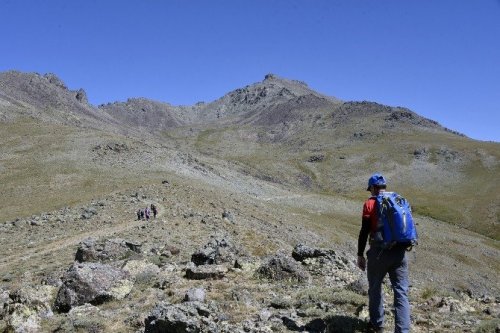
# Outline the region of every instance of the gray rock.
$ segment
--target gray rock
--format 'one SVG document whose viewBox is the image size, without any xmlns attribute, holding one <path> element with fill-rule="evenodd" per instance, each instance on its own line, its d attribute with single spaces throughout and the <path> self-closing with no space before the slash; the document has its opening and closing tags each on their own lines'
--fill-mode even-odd
<svg viewBox="0 0 500 333">
<path fill-rule="evenodd" d="M 75 317 L 88 316 L 99 312 L 100 310 L 99 308 L 88 303 L 82 304 L 84 305 L 74 307 L 68 312 L 68 316 L 71 317 Z"/>
<path fill-rule="evenodd" d="M 48 318 L 53 316 L 51 304 L 53 303 L 57 288 L 53 286 L 45 285 L 41 285 L 34 287 L 26 285 L 17 290 L 10 295 L 10 297 L 14 303 L 24 304 L 31 312 L 35 312 L 39 317 L 44 318 Z"/>
<path fill-rule="evenodd" d="M 361 295 L 368 295 L 368 282 L 365 276 L 361 276 L 356 280 L 348 285 L 348 289 L 357 293 Z"/>
<path fill-rule="evenodd" d="M 56 298 L 55 307 L 58 312 L 68 312 L 72 307 L 89 303 L 93 305 L 98 305 L 107 301 L 123 299 L 131 291 L 133 284 L 129 279 L 129 275 L 125 272 L 101 263 L 74 263 L 65 274 L 63 278 L 63 284 L 60 288 Z"/>
<path fill-rule="evenodd" d="M 148 262 L 144 260 L 129 260 L 122 268 L 122 270 L 128 273 L 132 277 L 137 280 L 147 279 L 147 277 L 153 278 L 153 277 L 157 276 L 161 269 L 157 265 Z"/>
<path fill-rule="evenodd" d="M 194 280 L 215 279 L 222 279 L 228 271 L 227 268 L 221 265 L 204 265 L 196 266 L 192 265 L 186 269 L 186 278 Z"/>
<path fill-rule="evenodd" d="M 82 103 L 87 104 L 88 102 L 87 94 L 86 93 L 84 89 L 79 89 L 76 93 L 75 97 L 77 101 L 81 102 Z"/>
<path fill-rule="evenodd" d="M 234 218 L 233 214 L 229 211 L 225 210 L 222 214 L 222 218 L 227 221 L 230 222 L 234 223 Z"/>
<path fill-rule="evenodd" d="M 66 90 L 67 88 L 67 87 L 63 81 L 56 75 L 53 73 L 45 73 L 43 77 L 48 80 L 48 82 L 58 87 Z"/>
<path fill-rule="evenodd" d="M 264 309 L 260 311 L 259 316 L 259 320 L 262 321 L 268 321 L 272 315 L 272 314 L 269 310 L 265 309 Z"/>
<path fill-rule="evenodd" d="M 184 301 L 191 302 L 195 301 L 200 302 L 204 302 L 205 300 L 206 294 L 205 289 L 201 288 L 190 288 L 185 295 L 184 300 Z"/>
<path fill-rule="evenodd" d="M 279 253 L 267 259 L 257 270 L 257 274 L 263 277 L 267 278 L 271 280 L 291 280 L 299 282 L 308 282 L 310 279 L 310 275 L 292 258 L 282 253 Z"/>
<path fill-rule="evenodd" d="M 9 295 L 9 291 L 7 290 L 0 289 L 0 319 L 2 319 L 6 316 L 9 304 L 13 302 L 12 301 Z"/>
<path fill-rule="evenodd" d="M 191 257 L 191 261 L 196 265 L 201 265 L 220 264 L 228 262 L 234 262 L 238 251 L 229 240 L 225 237 L 219 237 L 215 238 L 212 238 L 205 246 L 194 253 Z"/>
<path fill-rule="evenodd" d="M 211 312 L 208 308 L 197 302 L 191 302 L 173 305 L 163 302 L 156 305 L 145 320 L 145 333 L 161 333 L 165 332 L 174 333 L 191 333 L 210 332 L 216 330 L 216 324 L 208 318 Z"/>
<path fill-rule="evenodd" d="M 75 260 L 79 262 L 103 262 L 128 258 L 139 252 L 141 248 L 140 244 L 130 242 L 120 239 L 108 239 L 103 241 L 99 241 L 94 238 L 87 238 L 80 243 L 75 256 Z"/>
<path fill-rule="evenodd" d="M 6 318 L 7 326 L 6 332 L 41 332 L 41 319 L 37 312 L 31 309 L 27 305 L 16 303 L 11 306 L 9 310 L 9 314 Z"/>
<path fill-rule="evenodd" d="M 42 226 L 42 224 L 43 224 L 41 220 L 31 220 L 30 223 L 32 226 Z"/>
<path fill-rule="evenodd" d="M 299 245 L 296 245 L 292 252 L 292 256 L 295 260 L 299 261 L 303 261 L 308 258 L 329 257 L 335 257 L 335 251 L 331 250 L 319 249 L 312 248 L 302 244 L 297 244 Z"/>
</svg>

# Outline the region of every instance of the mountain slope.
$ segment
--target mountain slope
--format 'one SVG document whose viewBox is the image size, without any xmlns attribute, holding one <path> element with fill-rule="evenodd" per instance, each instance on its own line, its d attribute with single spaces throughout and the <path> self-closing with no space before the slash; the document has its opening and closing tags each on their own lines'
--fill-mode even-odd
<svg viewBox="0 0 500 333">
<path fill-rule="evenodd" d="M 55 75 L 22 74 L 15 71 L 0 74 L 0 115 L 6 120 L 21 116 L 44 120 L 50 134 L 55 124 L 67 126 L 63 133 L 73 126 L 87 128 L 89 137 L 102 138 L 89 145 L 71 145 L 71 149 L 86 149 L 73 169 L 77 173 L 89 151 L 96 154 L 96 147 L 130 146 L 130 137 L 137 142 L 135 148 L 116 154 L 137 162 L 137 169 L 159 172 L 165 167 L 154 168 L 146 161 L 163 154 L 166 148 L 191 154 L 223 164 L 228 163 L 239 172 L 251 175 L 259 179 L 313 192 L 338 194 L 361 201 L 366 195 L 363 189 L 367 176 L 375 171 L 383 172 L 389 179 L 392 188 L 405 194 L 412 202 L 417 212 L 499 239 L 499 207 L 500 197 L 494 186 L 500 181 L 500 151 L 498 143 L 488 143 L 471 140 L 405 108 L 386 106 L 370 102 L 344 102 L 315 92 L 301 82 L 267 75 L 263 81 L 233 91 L 211 103 L 199 103 L 193 106 L 175 106 L 142 98 L 134 98 L 124 102 L 109 103 L 96 108 L 86 103 L 84 98 L 77 99 L 78 92 L 69 90 Z M 154 143 L 162 152 L 148 146 L 147 142 Z M 75 129 L 73 141 L 81 142 Z M 3 150 L 8 149 L 8 132 Z M 43 142 L 43 138 L 33 136 L 32 139 Z M 27 131 L 33 124 L 25 125 Z M 62 137 L 62 142 L 67 142 L 68 138 Z"/>
<path fill-rule="evenodd" d="M 500 284 L 495 278 L 500 270 L 499 217 L 500 144 L 475 141 L 451 131 L 407 109 L 368 102 L 342 102 L 315 92 L 300 82 L 269 76 L 262 81 L 232 92 L 213 102 L 181 107 L 140 98 L 93 107 L 51 75 L 11 73 L 0 75 L 0 240 L 4 246 L 0 250 L 0 331 L 10 331 L 14 325 L 33 325 L 32 331 L 142 332 L 158 301 L 183 310 L 185 295 L 192 287 L 205 289 L 207 300 L 197 311 L 187 311 L 188 319 L 210 324 L 221 332 L 319 330 L 329 324 L 334 330 L 363 331 L 366 317 L 365 275 L 355 267 L 356 239 L 359 232 L 362 201 L 367 197 L 366 182 L 372 172 L 381 170 L 388 179 L 390 188 L 406 196 L 413 205 L 421 243 L 410 256 L 413 330 L 421 333 L 431 330 L 443 332 L 471 331 L 478 326 L 497 327 Z M 114 292 L 131 292 L 124 299 L 99 298 L 86 305 L 73 307 L 69 313 L 57 313 L 53 307 L 59 286 L 69 281 L 67 267 L 101 267 L 109 264 L 115 270 L 126 270 L 130 278 Z M 322 256 L 292 263 L 313 277 L 305 283 L 275 280 L 257 275 L 269 256 L 289 256 L 299 243 Z M 77 248 L 95 242 L 99 258 L 111 254 L 122 241 L 138 251 L 117 260 L 73 265 Z M 216 252 L 232 259 L 219 265 L 204 265 L 212 279 L 192 280 L 188 274 L 204 274 L 191 264 L 193 254 L 208 253 L 207 243 L 221 245 Z M 136 221 L 137 210 L 153 203 L 161 210 L 156 221 Z M 388 326 L 392 326 L 393 314 L 387 311 Z M 89 237 L 105 239 L 80 242 Z"/>
</svg>

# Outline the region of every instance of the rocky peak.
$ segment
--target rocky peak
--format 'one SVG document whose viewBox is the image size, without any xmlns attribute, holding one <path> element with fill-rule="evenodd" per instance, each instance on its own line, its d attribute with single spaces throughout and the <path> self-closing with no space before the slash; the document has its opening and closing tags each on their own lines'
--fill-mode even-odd
<svg viewBox="0 0 500 333">
<path fill-rule="evenodd" d="M 88 104 L 88 100 L 87 95 L 84 89 L 79 89 L 76 93 L 75 98 L 80 102 L 86 104 Z"/>
<path fill-rule="evenodd" d="M 266 74 L 264 80 L 264 81 L 269 80 L 277 79 L 276 78 L 276 76 L 274 74 L 270 73 L 268 74 Z"/>
<path fill-rule="evenodd" d="M 66 90 L 68 89 L 66 85 L 59 77 L 52 73 L 47 73 L 43 75 L 43 79 L 44 77 L 50 83 L 58 87 L 62 88 Z"/>
</svg>

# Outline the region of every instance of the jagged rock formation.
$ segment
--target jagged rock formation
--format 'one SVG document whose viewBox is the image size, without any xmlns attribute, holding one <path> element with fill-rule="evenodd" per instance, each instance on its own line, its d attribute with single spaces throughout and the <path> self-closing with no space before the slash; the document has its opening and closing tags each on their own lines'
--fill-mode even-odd
<svg viewBox="0 0 500 333">
<path fill-rule="evenodd" d="M 33 117 L 44 121 L 85 127 L 90 126 L 100 128 L 106 128 L 107 125 L 116 124 L 116 120 L 104 113 L 100 112 L 94 107 L 88 104 L 87 97 L 85 91 L 81 89 L 74 91 L 69 90 L 64 82 L 54 74 L 23 73 L 14 71 L 0 73 L 0 107 L 0 118 L 13 120 L 19 116 L 24 116 Z M 5 105 L 9 108 L 7 111 Z"/>
</svg>

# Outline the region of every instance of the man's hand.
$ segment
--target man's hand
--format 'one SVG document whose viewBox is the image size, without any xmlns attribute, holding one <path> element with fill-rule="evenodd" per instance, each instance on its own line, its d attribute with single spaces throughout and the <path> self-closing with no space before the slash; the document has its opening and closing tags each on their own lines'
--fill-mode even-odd
<svg viewBox="0 0 500 333">
<path fill-rule="evenodd" d="M 365 257 L 361 256 L 358 256 L 357 259 L 357 266 L 363 271 L 365 271 L 366 267 L 366 261 Z"/>
</svg>

